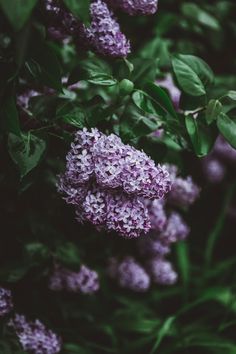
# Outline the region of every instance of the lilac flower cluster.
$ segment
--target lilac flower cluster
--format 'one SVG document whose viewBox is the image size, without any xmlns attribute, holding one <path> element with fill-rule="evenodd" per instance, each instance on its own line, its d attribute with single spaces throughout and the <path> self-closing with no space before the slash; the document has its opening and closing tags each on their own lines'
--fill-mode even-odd
<svg viewBox="0 0 236 354">
<path fill-rule="evenodd" d="M 9 313 L 13 308 L 13 304 L 11 291 L 7 289 L 3 288 L 0 288 L 0 317 L 2 317 Z"/>
<path fill-rule="evenodd" d="M 90 130 L 84 129 L 76 133 L 75 139 L 67 156 L 67 165 L 66 172 L 59 178 L 58 189 L 62 194 L 63 192 L 66 202 L 75 205 L 79 222 L 88 221 L 95 225 L 99 230 L 103 228 L 109 231 L 115 231 L 119 234 L 126 237 L 137 237 L 148 232 L 151 228 L 152 218 L 151 213 L 149 216 L 149 208 L 145 199 L 153 200 L 163 198 L 165 194 L 169 192 L 171 185 L 169 174 L 165 168 L 155 164 L 144 152 L 139 151 L 128 145 L 123 144 L 120 138 L 113 134 L 107 136 L 95 129 Z M 160 225 L 164 221 L 159 221 Z"/>
<path fill-rule="evenodd" d="M 115 8 L 119 8 L 130 15 L 149 15 L 153 14 L 157 11 L 158 1 L 159 0 L 118 0 L 120 1 L 114 0 L 107 0 L 108 3 Z"/>
<path fill-rule="evenodd" d="M 210 154 L 202 160 L 202 165 L 204 174 L 208 181 L 212 183 L 218 183 L 222 182 L 225 177 L 227 173 L 227 170 L 231 168 L 235 165 L 236 161 L 236 150 L 220 135 L 217 139 L 211 154 Z"/>
<path fill-rule="evenodd" d="M 168 202 L 173 205 L 182 207 L 186 208 L 193 204 L 199 196 L 200 192 L 200 188 L 193 182 L 192 177 L 189 176 L 185 178 L 178 176 L 178 172 L 176 168 L 171 165 L 166 165 L 167 168 L 170 174 L 172 182 L 172 187 L 170 192 L 168 196 Z"/>
<path fill-rule="evenodd" d="M 108 270 L 108 274 L 117 281 L 120 286 L 136 291 L 140 291 L 138 287 L 132 284 L 139 284 L 137 279 L 140 279 L 140 283 L 145 278 L 144 274 L 148 275 L 150 280 L 155 284 L 169 285 L 174 284 L 177 280 L 177 275 L 170 262 L 165 259 L 165 256 L 169 254 L 171 250 L 171 245 L 186 238 L 189 234 L 190 230 L 180 214 L 173 209 L 172 199 L 170 197 L 172 189 L 165 199 L 157 200 L 146 200 L 145 203 L 150 217 L 151 225 L 151 230 L 147 235 L 140 237 L 137 241 L 137 247 L 138 255 L 141 260 L 138 264 L 132 257 L 127 257 L 121 262 L 115 259 L 110 260 Z M 177 167 L 173 165 L 167 165 L 174 187 L 176 180 L 182 180 L 183 187 L 182 196 L 175 193 L 178 197 L 173 205 L 188 206 L 194 202 L 199 193 L 199 188 L 191 181 L 190 186 L 185 186 L 189 181 L 189 177 L 185 180 L 178 175 Z M 142 291 L 148 290 L 148 287 L 142 287 Z M 130 278 L 127 282 L 126 274 Z M 125 268 L 125 272 L 121 271 Z M 188 198 L 185 196 L 189 194 Z"/>
<path fill-rule="evenodd" d="M 114 16 L 112 11 L 110 10 L 105 2 L 100 0 L 96 0 L 95 2 L 91 3 L 90 9 L 91 17 L 91 23 L 90 27 L 86 28 L 85 26 L 82 27 L 81 32 L 82 38 L 86 40 L 93 50 L 101 54 L 106 56 L 117 57 L 125 57 L 129 54 L 130 50 L 130 44 L 123 33 L 121 32 L 120 27 Z"/>
<path fill-rule="evenodd" d="M 45 0 L 45 9 L 48 21 L 48 32 L 50 37 L 55 40 L 64 41 L 68 40 L 68 38 L 73 37 L 78 45 L 87 47 L 102 55 L 114 57 L 126 57 L 130 51 L 130 44 L 123 33 L 121 32 L 120 27 L 112 12 L 104 1 L 100 0 L 96 0 L 91 3 L 90 7 L 91 23 L 89 27 L 87 27 L 78 20 L 57 0 Z"/>
<path fill-rule="evenodd" d="M 79 272 L 74 272 L 57 265 L 51 275 L 49 279 L 49 289 L 56 291 L 60 291 L 65 290 L 70 292 L 75 293 L 91 294 L 99 290 L 99 281 L 97 272 L 90 269 L 86 266 L 82 265 Z"/>
<path fill-rule="evenodd" d="M 154 283 L 164 285 L 170 285 L 174 284 L 177 280 L 178 276 L 174 269 L 173 268 L 171 263 L 160 257 L 155 257 L 148 261 L 147 264 L 147 268 L 153 282 Z"/>
<path fill-rule="evenodd" d="M 170 73 L 166 73 L 168 74 L 162 79 L 157 80 L 156 83 L 158 85 L 161 87 L 165 88 L 167 90 L 169 94 L 173 104 L 176 110 L 179 110 L 180 108 L 180 104 L 181 92 L 175 84 L 172 76 Z"/>
<path fill-rule="evenodd" d="M 14 329 L 24 351 L 33 354 L 55 354 L 60 352 L 61 348 L 61 341 L 60 337 L 56 335 L 53 331 L 46 328 L 44 324 L 37 319 L 31 322 L 26 320 L 25 316 L 23 315 L 16 314 L 14 318 L 9 321 L 9 326 Z"/>
<path fill-rule="evenodd" d="M 109 265 L 108 269 L 108 273 L 111 278 L 116 279 L 119 285 L 124 288 L 129 289 L 136 292 L 143 292 L 147 291 L 150 286 L 150 278 L 144 268 L 131 257 L 126 257 L 123 261 L 119 263 L 116 259 L 112 258 Z"/>
<path fill-rule="evenodd" d="M 69 36 L 75 36 L 79 33 L 81 26 L 80 22 L 62 5 L 60 1 L 56 0 L 43 0 L 43 4 L 45 10 L 48 28 L 48 33 L 51 39 L 61 41 L 59 42 L 67 41 Z"/>
</svg>

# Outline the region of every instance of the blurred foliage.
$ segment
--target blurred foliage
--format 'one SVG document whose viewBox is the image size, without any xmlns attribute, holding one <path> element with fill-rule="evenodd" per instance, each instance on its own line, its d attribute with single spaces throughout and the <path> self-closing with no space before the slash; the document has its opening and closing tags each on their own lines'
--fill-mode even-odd
<svg viewBox="0 0 236 354">
<path fill-rule="evenodd" d="M 198 164 L 197 158 L 209 153 L 219 132 L 236 148 L 236 123 L 235 118 L 236 96 L 236 47 L 235 1 L 231 0 L 194 1 L 180 0 L 159 0 L 159 10 L 155 16 L 130 18 L 123 14 L 118 14 L 123 30 L 131 40 L 133 51 L 129 58 L 111 61 L 89 52 L 77 52 L 73 43 L 59 44 L 48 40 L 41 14 L 39 1 L 0 0 L 0 143 L 1 147 L 0 184 L 1 196 L 0 211 L 2 227 L 0 245 L 0 282 L 13 290 L 16 310 L 39 318 L 62 335 L 64 342 L 63 353 L 75 354 L 126 353 L 199 354 L 235 354 L 236 309 L 235 268 L 236 264 L 234 231 L 235 221 L 228 218 L 228 206 L 235 197 L 234 178 L 216 189 L 212 187 L 203 188 L 202 198 L 189 214 L 189 221 L 192 231 L 189 241 L 178 244 L 174 256 L 181 276 L 178 284 L 170 288 L 154 287 L 146 295 L 138 295 L 120 289 L 108 282 L 104 271 L 108 256 L 127 253 L 133 248 L 132 242 L 112 235 L 99 234 L 89 227 L 81 226 L 75 221 L 72 210 L 62 202 L 55 188 L 57 176 L 64 168 L 65 156 L 74 131 L 85 126 L 98 128 L 105 132 L 116 132 L 124 141 L 144 149 L 156 161 L 175 161 L 186 171 L 196 172 Z M 50 292 L 47 287 L 47 275 L 55 260 L 75 270 L 83 261 L 99 272 L 102 284 L 100 293 L 92 296 L 72 295 Z M 181 103 L 182 111 L 176 111 L 167 92 L 155 83 L 156 78 L 162 78 L 166 72 L 171 72 L 182 93 Z M 0 353 L 23 353 L 12 334 L 7 333 L 6 321 L 1 320 Z M 89 1 L 64 0 L 66 5 L 75 16 L 89 23 Z M 31 98 L 25 110 L 19 109 L 16 98 L 29 88 L 38 91 L 39 95 Z M 165 128 L 165 139 L 149 137 L 157 128 Z M 69 87 L 79 81 L 79 85 L 73 89 Z M 201 182 L 198 171 L 195 176 Z"/>
</svg>

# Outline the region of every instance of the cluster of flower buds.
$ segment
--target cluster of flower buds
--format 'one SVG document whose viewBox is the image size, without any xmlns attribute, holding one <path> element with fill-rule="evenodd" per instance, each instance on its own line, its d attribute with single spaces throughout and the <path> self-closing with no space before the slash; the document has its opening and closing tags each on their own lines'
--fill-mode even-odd
<svg viewBox="0 0 236 354">
<path fill-rule="evenodd" d="M 122 287 L 137 291 L 147 291 L 151 283 L 165 285 L 170 285 L 175 283 L 177 279 L 177 275 L 170 262 L 165 259 L 165 256 L 169 254 L 171 250 L 171 245 L 186 238 L 190 231 L 188 226 L 183 219 L 180 213 L 172 208 L 176 206 L 185 209 L 195 202 L 199 194 L 200 190 L 190 177 L 185 178 L 179 177 L 177 167 L 173 165 L 166 165 L 170 174 L 172 182 L 172 189 L 167 195 L 165 199 L 158 200 L 146 201 L 146 205 L 151 216 L 151 230 L 148 234 L 141 237 L 137 240 L 137 250 L 139 261 L 138 263 L 133 257 L 127 257 L 120 261 L 113 258 L 109 261 L 108 272 L 109 276 L 114 279 Z"/>
<path fill-rule="evenodd" d="M 95 129 L 90 130 L 84 129 L 76 133 L 75 139 L 67 156 L 67 161 L 66 172 L 60 176 L 58 184 L 58 190 L 63 194 L 67 203 L 74 204 L 76 209 L 79 221 L 88 221 L 95 225 L 98 230 L 105 229 L 108 231 L 114 231 L 125 237 L 137 237 L 150 231 L 153 217 L 149 211 L 150 208 L 146 200 L 152 200 L 161 199 L 170 191 L 171 183 L 168 171 L 165 167 L 157 166 L 145 153 L 140 151 L 129 145 L 123 144 L 120 138 L 113 134 L 107 136 Z"/>
<path fill-rule="evenodd" d="M 0 288 L 0 317 L 2 317 L 8 314 L 13 308 L 13 304 L 11 291 L 9 290 L 4 288 Z"/>
<path fill-rule="evenodd" d="M 228 169 L 232 169 L 236 163 L 236 150 L 222 137 L 224 136 L 219 136 L 217 139 L 211 154 L 210 154 L 202 160 L 203 173 L 208 181 L 216 184 L 222 182 L 226 175 Z"/>
<path fill-rule="evenodd" d="M 157 0 L 106 0 L 95 0 L 91 2 L 90 9 L 91 22 L 89 26 L 86 26 L 73 16 L 61 2 L 57 0 L 43 0 L 44 9 L 46 13 L 46 16 L 49 36 L 54 40 L 62 41 L 68 41 L 69 38 L 73 37 L 76 43 L 80 46 L 86 47 L 104 56 L 117 57 L 126 57 L 130 52 L 130 44 L 129 42 L 121 31 L 120 26 L 115 17 L 112 9 L 119 8 L 131 15 L 136 15 L 141 14 L 146 15 L 155 13 L 157 10 Z"/>
<path fill-rule="evenodd" d="M 28 353 L 37 354 L 55 354 L 61 352 L 61 338 L 57 335 L 51 330 L 47 329 L 43 323 L 37 319 L 34 321 L 27 321 L 24 315 L 15 314 L 15 317 L 10 320 L 8 324 L 15 332 L 24 351 Z"/>
<path fill-rule="evenodd" d="M 90 269 L 86 266 L 82 265 L 79 272 L 71 271 L 60 266 L 56 265 L 49 279 L 49 289 L 56 291 L 60 291 L 65 290 L 69 292 L 76 293 L 90 294 L 94 293 L 99 290 L 99 281 L 97 272 Z"/>
</svg>

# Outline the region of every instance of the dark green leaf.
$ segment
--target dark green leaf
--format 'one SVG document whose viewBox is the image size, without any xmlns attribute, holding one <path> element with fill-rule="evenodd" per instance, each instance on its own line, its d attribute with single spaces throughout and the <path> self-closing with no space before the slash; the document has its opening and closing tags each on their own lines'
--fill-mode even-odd
<svg viewBox="0 0 236 354">
<path fill-rule="evenodd" d="M 35 79 L 38 80 L 45 85 L 55 89 L 55 90 L 62 91 L 61 74 L 61 67 L 56 55 L 53 49 L 37 35 L 34 42 L 31 47 L 31 55 L 30 53 L 31 59 L 27 63 L 27 67 Z"/>
<path fill-rule="evenodd" d="M 173 118 L 177 118 L 177 115 L 175 111 L 172 103 L 169 97 L 165 91 L 161 88 L 153 83 L 147 83 L 144 88 L 145 91 L 154 101 L 164 112 L 170 114 Z"/>
<path fill-rule="evenodd" d="M 37 2 L 37 0 L 0 0 L 0 5 L 12 26 L 16 31 L 19 31 L 30 17 L 31 13 Z"/>
<path fill-rule="evenodd" d="M 222 113 L 221 113 L 218 118 L 217 121 L 217 125 L 221 133 L 230 144 L 236 149 L 236 122 L 228 117 L 226 114 Z"/>
<path fill-rule="evenodd" d="M 184 284 L 187 284 L 189 280 L 190 268 L 189 261 L 188 246 L 186 242 L 178 242 L 176 246 L 177 250 L 178 263 L 182 278 Z"/>
<path fill-rule="evenodd" d="M 213 129 L 211 129 L 203 124 L 200 120 L 200 116 L 199 115 L 196 119 L 191 115 L 185 117 L 185 122 L 186 128 L 193 146 L 195 152 L 197 156 L 201 157 L 206 155 L 209 153 L 213 146 L 215 138 L 215 133 Z"/>
<path fill-rule="evenodd" d="M 139 137 L 144 136 L 158 129 L 159 124 L 158 126 L 157 122 L 152 120 L 151 117 L 146 117 L 141 111 L 137 109 L 133 104 L 128 105 L 128 106 L 123 114 L 120 126 L 120 132 L 124 140 L 130 140 Z"/>
<path fill-rule="evenodd" d="M 57 259 L 58 260 L 67 266 L 73 266 L 77 268 L 80 266 L 80 254 L 78 249 L 73 243 L 69 242 L 64 242 L 66 243 L 61 244 L 56 248 L 55 255 Z"/>
<path fill-rule="evenodd" d="M 90 0 L 63 0 L 66 5 L 71 12 L 82 21 L 87 24 L 89 23 L 90 17 Z"/>
<path fill-rule="evenodd" d="M 210 100 L 207 106 L 206 111 L 206 120 L 208 124 L 210 124 L 215 120 L 216 120 L 222 111 L 223 108 L 222 105 L 219 100 L 215 100 L 214 99 Z"/>
<path fill-rule="evenodd" d="M 1 113 L 3 119 L 4 125 L 7 131 L 14 134 L 19 137 L 21 136 L 20 126 L 18 114 L 16 106 L 15 99 L 12 97 L 10 97 L 6 99 L 2 106 Z"/>
<path fill-rule="evenodd" d="M 30 171 L 38 165 L 41 159 L 46 147 L 45 141 L 41 139 L 36 136 L 29 133 L 19 137 L 14 134 L 10 133 L 9 136 L 8 143 L 9 153 L 12 159 L 17 165 L 20 171 L 21 178 L 28 174 Z"/>
</svg>

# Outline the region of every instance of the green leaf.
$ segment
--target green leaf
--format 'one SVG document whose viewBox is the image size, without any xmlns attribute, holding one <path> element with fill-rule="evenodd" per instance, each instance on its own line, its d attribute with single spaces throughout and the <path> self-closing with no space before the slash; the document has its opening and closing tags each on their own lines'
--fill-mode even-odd
<svg viewBox="0 0 236 354">
<path fill-rule="evenodd" d="M 87 24 L 89 24 L 90 16 L 90 0 L 63 0 L 68 9 L 73 13 L 73 15 L 77 17 L 82 21 Z"/>
<path fill-rule="evenodd" d="M 41 159 L 46 147 L 45 141 L 41 139 L 36 136 L 29 133 L 19 137 L 14 134 L 10 133 L 8 140 L 8 145 L 9 153 L 12 159 L 17 165 L 20 171 L 21 179 L 30 172 L 34 168 L 38 165 Z"/>
<path fill-rule="evenodd" d="M 191 55 L 179 55 L 174 57 L 172 61 L 173 69 L 175 73 L 177 80 L 179 84 L 185 92 L 192 96 L 201 96 L 206 94 L 206 89 L 208 85 L 212 83 L 214 78 L 211 70 L 207 64 L 201 59 L 195 56 Z"/>
<path fill-rule="evenodd" d="M 166 319 L 159 330 L 158 333 L 157 339 L 151 351 L 150 350 L 150 354 L 154 354 L 159 347 L 161 343 L 164 338 L 165 337 L 169 334 L 174 321 L 175 321 L 175 317 L 173 316 L 171 316 Z"/>
<path fill-rule="evenodd" d="M 217 123 L 218 128 L 221 133 L 229 143 L 231 145 L 236 149 L 236 122 L 228 117 L 226 114 L 222 113 L 218 116 Z"/>
<path fill-rule="evenodd" d="M 20 137 L 21 135 L 19 119 L 18 112 L 16 106 L 15 99 L 12 97 L 8 97 L 4 102 L 2 106 L 1 113 L 1 114 L 3 118 L 4 125 L 7 131 L 16 135 Z"/>
<path fill-rule="evenodd" d="M 154 81 L 156 77 L 158 64 L 158 60 L 157 59 L 153 59 L 137 58 L 132 61 L 133 65 L 134 65 L 134 69 L 131 76 L 130 80 L 135 83 L 136 87 L 143 87 L 144 84 L 149 81 L 153 82 Z"/>
<path fill-rule="evenodd" d="M 182 10 L 183 14 L 191 19 L 195 20 L 201 24 L 214 30 L 218 30 L 220 29 L 220 25 L 217 19 L 207 12 L 200 8 L 197 4 L 193 3 L 184 3 L 182 6 Z"/>
<path fill-rule="evenodd" d="M 88 82 L 96 85 L 105 86 L 112 86 L 117 84 L 117 80 L 106 74 L 101 74 L 99 75 L 94 76 L 86 81 L 88 81 Z"/>
<path fill-rule="evenodd" d="M 85 126 L 85 122 L 86 118 L 85 113 L 82 109 L 82 108 L 78 106 L 71 102 L 66 102 L 58 108 L 56 114 L 56 118 L 62 121 L 67 124 L 69 124 L 78 128 L 82 128 Z"/>
<path fill-rule="evenodd" d="M 35 42 L 31 44 L 30 59 L 26 64 L 27 67 L 32 76 L 37 80 L 39 80 L 41 83 L 54 89 L 60 91 L 62 90 L 61 75 L 62 70 L 60 64 L 54 51 L 39 35 L 35 34 Z"/>
<path fill-rule="evenodd" d="M 143 112 L 142 112 L 132 104 L 130 104 L 126 109 L 123 114 L 121 119 L 120 130 L 121 135 L 125 141 L 130 140 L 131 140 L 138 137 L 144 136 L 158 129 L 159 124 L 158 126 L 157 122 L 152 120 L 151 117 L 146 117 Z"/>
<path fill-rule="evenodd" d="M 19 31 L 30 17 L 31 13 L 37 2 L 37 0 L 0 0 L 0 5 L 4 13 L 8 19 L 14 30 Z"/>
<path fill-rule="evenodd" d="M 189 261 L 188 246 L 186 242 L 178 242 L 176 246 L 177 250 L 177 254 L 178 262 L 179 267 L 184 284 L 187 284 L 189 280 L 189 276 L 190 270 Z"/>
<path fill-rule="evenodd" d="M 46 260 L 49 258 L 50 254 L 49 250 L 47 246 L 39 242 L 31 242 L 33 243 L 29 243 L 24 246 L 25 252 L 28 258 L 36 262 L 38 262 Z"/>
<path fill-rule="evenodd" d="M 77 268 L 80 266 L 80 254 L 78 248 L 73 243 L 69 242 L 65 242 L 65 243 L 58 245 L 55 252 L 55 255 L 58 260 L 67 266 L 73 266 Z"/>
<path fill-rule="evenodd" d="M 223 97 L 227 97 L 234 101 L 236 101 L 236 91 L 232 90 L 231 90 Z"/>
<path fill-rule="evenodd" d="M 220 101 L 218 100 L 213 99 L 211 100 L 210 100 L 207 106 L 206 111 L 206 120 L 208 124 L 210 124 L 215 120 L 216 120 L 222 111 L 223 107 Z"/>
<path fill-rule="evenodd" d="M 201 157 L 206 155 L 209 153 L 213 146 L 215 139 L 215 133 L 213 129 L 211 129 L 205 125 L 200 121 L 200 115 L 196 118 L 195 118 L 191 115 L 189 115 L 185 117 L 185 123 L 187 131 L 193 146 L 195 152 L 197 156 Z"/>
<path fill-rule="evenodd" d="M 160 87 L 155 84 L 150 82 L 151 83 L 147 83 L 144 88 L 145 91 L 161 109 L 166 113 L 170 114 L 173 118 L 177 118 L 177 115 L 175 111 L 172 103 L 167 93 Z"/>
</svg>

